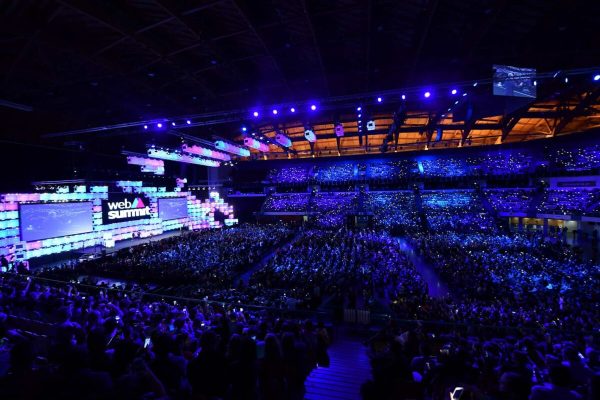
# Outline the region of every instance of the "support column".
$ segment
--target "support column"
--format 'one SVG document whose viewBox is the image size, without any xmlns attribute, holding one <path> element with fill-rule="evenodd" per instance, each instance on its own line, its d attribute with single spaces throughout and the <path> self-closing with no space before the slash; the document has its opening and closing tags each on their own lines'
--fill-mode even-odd
<svg viewBox="0 0 600 400">
<path fill-rule="evenodd" d="M 523 217 L 518 217 L 518 232 L 523 232 L 524 228 L 523 223 Z"/>
</svg>

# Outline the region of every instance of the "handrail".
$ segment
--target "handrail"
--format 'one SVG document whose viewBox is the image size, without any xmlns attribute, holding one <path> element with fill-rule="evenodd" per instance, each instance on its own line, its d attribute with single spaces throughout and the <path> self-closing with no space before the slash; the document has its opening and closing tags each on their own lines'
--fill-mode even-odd
<svg viewBox="0 0 600 400">
<path fill-rule="evenodd" d="M 454 322 L 439 320 L 405 319 L 395 318 L 388 314 L 371 314 L 371 318 L 372 320 L 376 319 L 387 322 L 394 321 L 400 324 L 410 324 L 433 325 L 445 327 L 476 328 L 494 330 L 532 331 L 539 331 L 565 334 L 588 335 L 600 335 L 600 331 L 590 331 L 576 330 L 578 331 L 550 328 L 546 328 L 542 326 L 536 327 L 514 326 L 505 326 L 482 324 L 463 322 Z"/>
<path fill-rule="evenodd" d="M 242 308 L 268 311 L 282 314 L 287 313 L 291 314 L 306 315 L 317 317 L 330 317 L 331 314 L 323 311 L 309 310 L 297 310 L 273 307 L 253 304 L 233 303 L 225 301 L 211 300 L 200 298 L 177 296 L 133 290 L 129 290 L 107 286 L 99 286 L 82 283 L 35 276 L 36 275 L 20 275 L 12 273 L 0 273 L 0 276 L 9 276 L 13 278 L 29 278 L 33 281 L 37 281 L 48 282 L 63 285 L 70 285 L 89 289 L 97 291 L 103 290 L 144 297 L 144 296 L 158 298 L 163 302 L 165 299 L 174 300 L 181 304 L 192 303 L 204 303 L 218 306 L 222 308 Z"/>
</svg>

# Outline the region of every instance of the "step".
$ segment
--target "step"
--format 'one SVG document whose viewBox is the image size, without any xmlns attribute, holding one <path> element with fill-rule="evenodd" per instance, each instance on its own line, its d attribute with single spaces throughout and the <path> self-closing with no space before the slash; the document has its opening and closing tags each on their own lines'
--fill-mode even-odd
<svg viewBox="0 0 600 400">
<path fill-rule="evenodd" d="M 310 400 L 360 400 L 360 389 L 363 383 L 371 378 L 371 369 L 365 346 L 358 339 L 354 340 L 345 339 L 334 343 L 328 350 L 330 358 L 330 366 L 326 368 L 322 367 L 314 369 L 311 373 L 306 382 L 306 392 L 305 399 Z"/>
</svg>

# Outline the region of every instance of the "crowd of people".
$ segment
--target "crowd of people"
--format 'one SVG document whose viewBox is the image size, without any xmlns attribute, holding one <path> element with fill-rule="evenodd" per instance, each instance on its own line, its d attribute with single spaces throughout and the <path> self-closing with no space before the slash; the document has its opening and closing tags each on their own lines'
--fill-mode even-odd
<svg viewBox="0 0 600 400">
<path fill-rule="evenodd" d="M 504 188 L 502 189 L 489 189 L 484 191 L 486 198 L 494 210 L 501 211 L 526 212 L 531 206 L 536 194 L 535 189 L 527 188 L 520 188 L 508 189 Z"/>
<path fill-rule="evenodd" d="M 403 325 L 392 322 L 369 341 L 372 369 L 372 378 L 362 386 L 362 399 L 368 400 L 427 399 L 554 400 L 596 400 L 600 394 L 600 354 L 593 336 L 553 331 L 494 330 L 489 328 L 463 327 L 450 327 L 435 325 Z"/>
<path fill-rule="evenodd" d="M 207 302 L 180 304 L 176 301 L 151 301 L 136 293 L 79 286 L 14 275 L 0 277 L 0 335 L 3 341 L 0 355 L 4 361 L 0 366 L 0 394 L 3 399 L 37 399 L 44 398 L 77 399 L 300 399 L 304 398 L 304 381 L 314 367 L 329 365 L 327 350 L 330 334 L 322 322 L 288 320 L 260 312 L 250 312 L 241 308 L 219 307 Z M 22 313 L 37 314 L 48 322 L 44 337 L 23 330 L 11 329 L 6 316 L 17 320 Z M 6 339 L 10 342 L 9 348 L 4 348 Z"/>
<path fill-rule="evenodd" d="M 374 302 L 385 298 L 388 291 L 404 296 L 422 295 L 427 291 L 424 282 L 393 237 L 380 231 L 366 230 L 355 232 L 345 229 L 340 229 L 334 232 L 311 228 L 301 232 L 295 241 L 278 250 L 265 266 L 253 274 L 250 281 L 250 287 L 274 288 L 286 291 L 288 297 L 295 298 L 306 307 L 314 309 L 325 299 L 329 298 L 340 307 L 353 309 L 359 307 L 367 308 Z"/>
<path fill-rule="evenodd" d="M 415 195 L 413 191 L 392 191 L 388 192 L 368 192 L 367 199 L 366 209 L 373 213 L 374 224 L 379 227 L 401 233 L 412 232 L 418 231 L 421 227 L 420 219 L 416 205 L 415 199 Z"/>
<path fill-rule="evenodd" d="M 334 164 L 322 166 L 318 168 L 316 177 L 317 181 L 325 183 L 330 182 L 341 183 L 339 182 L 349 181 L 353 180 L 355 176 L 354 172 L 355 170 L 354 163 L 344 162 Z"/>
<path fill-rule="evenodd" d="M 308 208 L 310 197 L 310 193 L 283 193 L 281 194 L 275 194 L 271 195 L 266 199 L 263 207 L 263 211 L 268 212 L 306 212 Z"/>
<path fill-rule="evenodd" d="M 122 250 L 113 256 L 83 262 L 74 266 L 65 264 L 58 267 L 37 269 L 34 273 L 40 277 L 97 284 L 108 278 L 147 290 L 158 288 L 158 293 L 202 297 L 211 296 L 213 292 L 233 287 L 234 278 L 260 259 L 259 258 L 294 234 L 289 226 L 282 224 L 257 226 L 244 224 L 222 230 L 210 230 L 188 233 Z"/>
<path fill-rule="evenodd" d="M 426 217 L 430 229 L 436 232 L 446 231 L 465 230 L 477 232 L 482 231 L 495 232 L 495 224 L 491 217 L 484 207 L 478 193 L 473 190 L 463 190 L 457 191 L 453 190 L 451 191 L 429 191 L 421 193 L 423 211 Z"/>
<path fill-rule="evenodd" d="M 348 213 L 354 210 L 357 203 L 357 193 L 353 192 L 318 192 L 311 198 L 310 210 L 316 214 L 312 219 L 312 223 L 324 228 L 336 228 L 344 226 Z"/>
<path fill-rule="evenodd" d="M 600 167 L 600 145 L 583 146 L 578 146 L 574 148 L 560 148 L 555 150 L 550 153 L 549 158 L 553 169 L 559 170 L 563 170 L 571 172 L 590 172 L 598 170 Z"/>
<path fill-rule="evenodd" d="M 309 168 L 302 166 L 290 166 L 282 168 L 268 170 L 267 179 L 268 180 L 275 183 L 289 184 L 293 184 L 304 183 L 308 181 L 309 177 Z"/>
<path fill-rule="evenodd" d="M 544 196 L 537 207 L 538 212 L 545 213 L 570 214 L 598 214 L 600 211 L 600 189 L 593 189 L 589 190 L 581 189 L 548 189 L 544 192 Z"/>
<path fill-rule="evenodd" d="M 535 195 L 531 190 L 516 189 L 511 192 L 488 190 L 357 192 L 303 194 L 319 214 L 298 230 L 282 223 L 271 225 L 244 224 L 224 229 L 188 233 L 120 251 L 111 256 L 67 266 L 6 273 L 0 277 L 0 357 L 10 358 L 0 370 L 0 393 L 12 398 L 35 398 L 50 390 L 61 398 L 79 398 L 264 399 L 303 399 L 305 378 L 316 365 L 327 365 L 328 330 L 313 317 L 312 322 L 280 317 L 291 309 L 328 312 L 333 321 L 343 309 L 385 310 L 393 322 L 368 342 L 374 374 L 362 389 L 364 399 L 441 399 L 452 391 L 464 392 L 462 399 L 578 399 L 597 396 L 600 367 L 598 289 L 600 266 L 585 260 L 581 252 L 565 243 L 559 233 L 549 237 L 539 232 L 507 232 L 497 225 L 483 204 L 484 195 L 493 210 L 509 209 Z M 374 228 L 344 228 L 346 213 L 358 206 L 373 210 Z M 449 289 L 449 296 L 433 297 L 414 257 L 422 260 Z M 32 333 L 11 328 L 17 318 L 27 318 L 45 326 L 45 345 Z M 409 255 L 395 236 L 400 233 L 416 255 Z M 296 194 L 273 195 L 292 201 Z"/>
</svg>

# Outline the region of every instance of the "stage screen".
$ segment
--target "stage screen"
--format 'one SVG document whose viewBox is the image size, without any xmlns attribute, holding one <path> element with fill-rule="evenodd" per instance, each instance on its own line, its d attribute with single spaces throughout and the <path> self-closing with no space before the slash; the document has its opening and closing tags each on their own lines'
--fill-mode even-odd
<svg viewBox="0 0 600 400">
<path fill-rule="evenodd" d="M 535 83 L 536 75 L 536 69 L 528 68 L 522 68 L 510 66 L 498 65 L 494 65 L 493 68 L 494 72 L 493 81 L 493 95 L 533 98 L 536 98 L 536 87 Z"/>
<path fill-rule="evenodd" d="M 21 204 L 19 212 L 21 236 L 21 240 L 29 242 L 45 239 L 85 233 L 93 231 L 93 216 L 92 212 L 93 204 L 90 202 L 71 202 L 67 203 Z"/>
<path fill-rule="evenodd" d="M 187 199 L 185 198 L 158 198 L 158 209 L 159 217 L 163 220 L 169 220 L 173 219 L 184 218 L 188 216 Z"/>
</svg>

